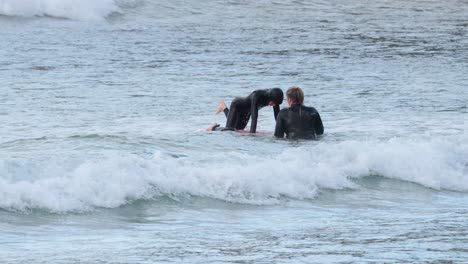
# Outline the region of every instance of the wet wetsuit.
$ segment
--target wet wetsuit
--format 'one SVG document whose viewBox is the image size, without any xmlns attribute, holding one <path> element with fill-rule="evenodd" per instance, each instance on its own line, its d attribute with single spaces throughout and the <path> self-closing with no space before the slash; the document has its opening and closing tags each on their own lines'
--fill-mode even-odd
<svg viewBox="0 0 468 264">
<path fill-rule="evenodd" d="M 294 139 L 315 139 L 317 135 L 323 134 L 324 130 L 321 118 L 318 112 L 315 108 L 311 107 L 307 107 L 302 105 L 292 105 L 291 107 L 287 108 L 281 110 L 277 118 L 276 126 L 274 135 L 277 137 L 283 138 L 286 133 L 287 138 Z"/>
<path fill-rule="evenodd" d="M 269 105 L 270 100 L 276 103 L 273 107 L 275 120 L 279 112 L 279 104 L 281 104 L 283 99 L 283 92 L 278 88 L 272 88 L 274 89 L 258 90 L 254 91 L 246 97 L 239 97 L 234 99 L 231 104 L 229 109 L 224 109 L 224 112 L 227 118 L 226 127 L 220 130 L 241 130 L 246 127 L 251 115 L 252 119 L 250 129 L 250 133 L 255 133 L 256 131 L 258 114 L 258 110 L 263 107 Z"/>
</svg>

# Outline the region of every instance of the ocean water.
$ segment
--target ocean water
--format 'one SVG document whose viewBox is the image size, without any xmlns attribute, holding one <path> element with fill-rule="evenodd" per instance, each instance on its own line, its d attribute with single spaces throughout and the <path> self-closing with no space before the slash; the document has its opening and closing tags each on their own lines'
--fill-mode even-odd
<svg viewBox="0 0 468 264">
<path fill-rule="evenodd" d="M 468 263 L 468 0 L 365 1 L 259 0 L 155 1 L 145 0 L 0 0 L 0 263 Z M 225 123 L 224 115 L 214 115 L 219 98 L 229 103 L 235 96 L 245 96 L 255 89 L 279 87 L 285 90 L 294 84 L 304 88 L 306 104 L 320 111 L 326 132 L 318 141 L 293 141 L 273 139 L 274 121 L 271 108 L 261 108 L 258 126 L 262 134 L 205 131 L 211 122 Z"/>
</svg>

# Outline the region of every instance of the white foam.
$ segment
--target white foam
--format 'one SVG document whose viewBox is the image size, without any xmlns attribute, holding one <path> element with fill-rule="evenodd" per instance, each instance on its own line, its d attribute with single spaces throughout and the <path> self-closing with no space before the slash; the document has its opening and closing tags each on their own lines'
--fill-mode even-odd
<svg viewBox="0 0 468 264">
<path fill-rule="evenodd" d="M 0 15 L 29 17 L 40 16 L 47 16 L 77 20 L 94 21 L 103 19 L 110 14 L 119 10 L 118 6 L 114 0 L 0 0 Z"/>
<path fill-rule="evenodd" d="M 156 152 L 153 158 L 144 158 L 136 155 L 111 153 L 104 157 L 91 159 L 72 166 L 73 162 L 45 161 L 32 165 L 30 161 L 22 163 L 17 160 L 0 160 L 0 208 L 23 210 L 39 208 L 59 212 L 91 210 L 96 207 L 115 208 L 136 199 L 149 199 L 164 195 L 174 196 L 189 195 L 212 198 L 236 203 L 267 204 L 278 203 L 283 196 L 295 199 L 314 198 L 320 188 L 338 189 L 356 186 L 350 179 L 376 174 L 386 177 L 417 183 L 431 188 L 464 191 L 468 191 L 468 173 L 467 169 L 468 151 L 467 141 L 461 138 L 458 140 L 428 139 L 394 139 L 386 141 L 348 141 L 332 143 L 328 142 L 287 149 L 275 156 L 254 156 L 234 152 L 228 153 L 203 154 L 204 158 L 197 157 L 175 158 Z"/>
</svg>

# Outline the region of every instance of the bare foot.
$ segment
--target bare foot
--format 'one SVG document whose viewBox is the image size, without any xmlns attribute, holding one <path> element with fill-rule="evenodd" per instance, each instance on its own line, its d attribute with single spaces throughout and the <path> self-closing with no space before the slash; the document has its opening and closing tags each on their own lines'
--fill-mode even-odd
<svg viewBox="0 0 468 264">
<path fill-rule="evenodd" d="M 219 102 L 218 108 L 215 113 L 216 114 L 220 114 L 218 113 L 225 111 L 223 110 L 227 108 L 227 107 L 224 101 L 224 100 L 221 99 Z"/>
<path fill-rule="evenodd" d="M 220 124 L 214 123 L 210 125 L 207 129 L 207 131 L 214 131 L 215 128 L 221 125 L 218 125 Z"/>
</svg>

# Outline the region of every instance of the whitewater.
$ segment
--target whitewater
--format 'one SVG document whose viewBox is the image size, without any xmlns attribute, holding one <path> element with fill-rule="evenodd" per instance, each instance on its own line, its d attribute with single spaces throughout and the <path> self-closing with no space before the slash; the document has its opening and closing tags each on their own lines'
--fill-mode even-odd
<svg viewBox="0 0 468 264">
<path fill-rule="evenodd" d="M 114 12 L 118 12 L 119 8 L 113 0 L 101 0 L 97 1 L 87 0 L 20 0 L 2 0 L 0 3 L 0 15 L 26 17 L 43 16 L 47 16 L 59 18 L 75 19 L 84 21 L 103 20 L 105 17 Z"/>
<path fill-rule="evenodd" d="M 464 263 L 468 258 L 468 104 L 468 36 L 468 2 L 461 0 L 439 1 L 263 1 L 247 2 L 243 1 L 55 0 L 0 0 L 0 231 L 0 262 L 5 263 L 402 263 Z M 267 106 L 259 111 L 258 128 L 262 134 L 205 131 L 212 122 L 224 124 L 225 116 L 213 114 L 221 98 L 229 104 L 236 96 L 245 96 L 255 89 L 278 87 L 284 90 L 295 84 L 305 90 L 305 104 L 319 110 L 326 132 L 318 141 L 275 140 L 273 110 Z"/>
</svg>

